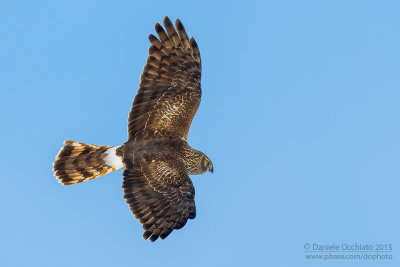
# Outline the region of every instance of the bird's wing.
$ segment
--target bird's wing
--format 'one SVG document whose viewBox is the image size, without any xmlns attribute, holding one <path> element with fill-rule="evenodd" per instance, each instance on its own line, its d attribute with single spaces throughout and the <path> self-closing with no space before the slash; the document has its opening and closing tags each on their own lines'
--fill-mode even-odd
<svg viewBox="0 0 400 267">
<path fill-rule="evenodd" d="M 200 104 L 201 96 L 201 61 L 198 47 L 193 37 L 189 40 L 186 31 L 178 18 L 175 23 L 177 32 L 167 16 L 163 20 L 166 32 L 158 22 L 155 26 L 159 39 L 150 33 L 149 38 L 151 44 L 147 61 L 142 74 L 138 92 L 134 99 L 128 122 L 128 136 L 129 140 L 133 139 L 138 135 L 147 131 L 155 133 L 176 135 L 186 140 L 191 122 Z"/>
<path fill-rule="evenodd" d="M 194 219 L 196 215 L 195 200 L 194 202 L 195 190 L 191 181 L 184 167 L 183 161 L 176 157 L 159 153 L 146 153 L 142 158 L 133 160 L 135 161 L 127 167 L 123 173 L 124 179 L 123 185 L 124 193 L 124 197 L 131 210 L 135 216 L 143 225 L 145 232 L 142 236 L 146 239 L 150 237 L 150 241 L 154 241 L 159 237 L 162 239 L 166 238 L 173 230 L 182 228 L 186 223 L 188 219 Z"/>
</svg>

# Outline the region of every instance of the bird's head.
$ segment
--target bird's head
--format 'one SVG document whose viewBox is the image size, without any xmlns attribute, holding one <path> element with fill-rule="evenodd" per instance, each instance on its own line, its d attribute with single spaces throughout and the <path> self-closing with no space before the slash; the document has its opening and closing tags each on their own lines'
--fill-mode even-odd
<svg viewBox="0 0 400 267">
<path fill-rule="evenodd" d="M 213 173 L 213 165 L 210 159 L 204 154 L 204 156 L 202 162 L 203 168 L 204 172 L 209 171 L 212 173 Z"/>
<path fill-rule="evenodd" d="M 186 162 L 186 169 L 189 175 L 197 175 L 202 174 L 208 171 L 212 172 L 214 171 L 212 162 L 211 161 L 204 153 L 197 150 L 191 149 L 189 153 L 187 153 Z"/>
</svg>

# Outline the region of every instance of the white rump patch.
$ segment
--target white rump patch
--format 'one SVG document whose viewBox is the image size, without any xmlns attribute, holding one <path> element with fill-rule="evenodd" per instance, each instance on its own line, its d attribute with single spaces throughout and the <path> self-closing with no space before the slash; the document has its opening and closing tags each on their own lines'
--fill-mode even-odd
<svg viewBox="0 0 400 267">
<path fill-rule="evenodd" d="M 120 146 L 116 146 L 108 149 L 107 150 L 105 153 L 106 155 L 104 159 L 106 164 L 107 165 L 117 169 L 121 169 L 125 167 L 122 160 L 122 157 L 116 155 L 116 151 L 119 147 Z"/>
</svg>

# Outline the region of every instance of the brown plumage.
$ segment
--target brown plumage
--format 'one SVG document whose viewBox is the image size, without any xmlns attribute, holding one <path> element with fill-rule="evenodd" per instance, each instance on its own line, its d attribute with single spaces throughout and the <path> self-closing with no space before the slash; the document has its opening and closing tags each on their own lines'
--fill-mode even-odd
<svg viewBox="0 0 400 267">
<path fill-rule="evenodd" d="M 201 96 L 201 62 L 199 49 L 194 39 L 189 39 L 185 29 L 178 18 L 174 26 L 167 16 L 163 20 L 165 29 L 158 23 L 154 26 L 159 37 L 149 34 L 150 45 L 147 62 L 142 73 L 138 92 L 134 99 L 128 122 L 128 142 L 118 147 L 96 146 L 70 141 L 60 150 L 53 165 L 54 173 L 64 186 L 90 180 L 121 168 L 123 169 L 123 183 L 124 197 L 135 217 L 143 224 L 144 238 L 153 241 L 159 238 L 164 239 L 175 229 L 181 229 L 188 220 L 196 217 L 195 190 L 189 176 L 203 173 L 207 171 L 213 171 L 213 166 L 210 160 L 205 154 L 190 147 L 186 141 L 191 122 L 200 104 Z"/>
<path fill-rule="evenodd" d="M 112 147 L 106 146 L 91 145 L 67 140 L 63 142 L 67 145 L 62 147 L 56 157 L 56 161 L 54 163 L 54 174 L 63 185 L 69 185 L 87 181 L 109 173 L 116 170 L 116 168 L 106 164 L 104 159 L 106 150 Z"/>
</svg>

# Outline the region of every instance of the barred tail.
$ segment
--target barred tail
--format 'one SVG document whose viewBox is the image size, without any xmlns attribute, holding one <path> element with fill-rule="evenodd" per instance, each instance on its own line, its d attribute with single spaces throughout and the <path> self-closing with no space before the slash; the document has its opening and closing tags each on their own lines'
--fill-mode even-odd
<svg viewBox="0 0 400 267">
<path fill-rule="evenodd" d="M 54 174 L 62 185 L 69 185 L 84 182 L 104 175 L 124 167 L 121 156 L 117 155 L 117 151 L 118 147 L 102 146 L 92 145 L 66 140 L 64 142 L 65 146 L 62 147 L 56 157 L 53 167 Z"/>
</svg>

